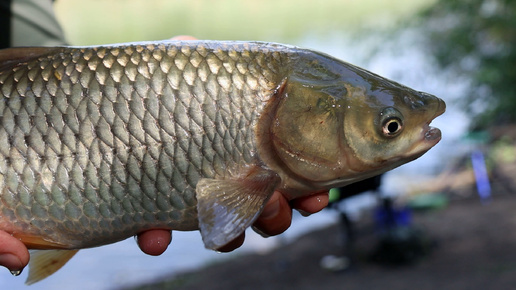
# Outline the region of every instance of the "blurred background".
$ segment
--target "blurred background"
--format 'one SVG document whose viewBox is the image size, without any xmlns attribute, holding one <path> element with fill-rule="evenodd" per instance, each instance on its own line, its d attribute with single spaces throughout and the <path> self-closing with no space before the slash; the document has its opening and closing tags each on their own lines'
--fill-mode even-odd
<svg viewBox="0 0 516 290">
<path fill-rule="evenodd" d="M 141 252 L 133 239 L 94 249 L 83 250 L 62 269 L 49 278 L 34 285 L 31 289 L 184 289 L 314 289 L 413 289 L 469 289 L 486 288 L 507 289 L 516 285 L 516 231 L 515 200 L 516 146 L 516 0 L 333 0 L 319 1 L 281 0 L 146 0 L 57 0 L 54 9 L 71 45 L 92 45 L 165 39 L 178 35 L 191 35 L 201 39 L 226 40 L 256 40 L 286 43 L 322 51 L 418 90 L 433 94 L 447 101 L 447 112 L 431 124 L 443 131 L 443 140 L 423 157 L 386 174 L 377 185 L 355 190 L 356 196 L 344 199 L 347 189 L 335 190 L 332 195 L 334 202 L 330 209 L 306 218 L 295 215 L 292 227 L 279 237 L 264 239 L 249 230 L 243 247 L 230 254 L 219 254 L 204 249 L 198 232 L 174 232 L 171 247 L 161 257 L 149 257 Z M 1 289 L 30 289 L 22 284 L 27 276 L 15 277 L 2 270 L 0 277 Z"/>
</svg>

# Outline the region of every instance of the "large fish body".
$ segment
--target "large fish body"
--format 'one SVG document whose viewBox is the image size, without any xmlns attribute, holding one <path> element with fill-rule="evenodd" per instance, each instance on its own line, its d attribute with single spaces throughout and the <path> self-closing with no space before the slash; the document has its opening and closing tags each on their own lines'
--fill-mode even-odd
<svg viewBox="0 0 516 290">
<path fill-rule="evenodd" d="M 256 42 L 173 41 L 93 47 L 20 48 L 0 51 L 0 228 L 18 238 L 32 249 L 77 249 L 115 242 L 149 229 L 200 230 L 206 247 L 215 249 L 232 240 L 253 222 L 274 190 L 279 190 L 290 199 L 333 187 L 345 185 L 383 172 L 419 157 L 440 140 L 440 130 L 428 126 L 431 120 L 445 111 L 444 102 L 436 97 L 413 90 L 321 53 L 284 45 Z"/>
</svg>

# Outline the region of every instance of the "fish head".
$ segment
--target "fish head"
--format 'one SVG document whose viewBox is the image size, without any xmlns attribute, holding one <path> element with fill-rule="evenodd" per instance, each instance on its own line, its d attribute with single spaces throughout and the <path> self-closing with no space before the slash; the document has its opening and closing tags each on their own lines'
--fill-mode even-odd
<svg viewBox="0 0 516 290">
<path fill-rule="evenodd" d="M 416 91 L 357 67 L 319 54 L 313 60 L 296 63 L 297 68 L 285 84 L 278 102 L 274 120 L 271 125 L 271 144 L 283 172 L 283 192 L 294 199 L 296 192 L 310 191 L 342 186 L 377 175 L 420 157 L 441 139 L 440 129 L 430 127 L 430 122 L 445 111 L 445 103 L 440 99 L 432 95 Z"/>
<path fill-rule="evenodd" d="M 444 101 L 432 95 L 410 89 L 393 83 L 380 86 L 362 87 L 350 87 L 351 93 L 347 105 L 344 109 L 344 119 L 343 126 L 345 138 L 345 144 L 354 153 L 348 162 L 353 164 L 354 170 L 358 172 L 382 172 L 394 168 L 418 158 L 439 142 L 441 138 L 441 130 L 430 126 L 431 120 L 444 113 L 446 107 Z"/>
</svg>

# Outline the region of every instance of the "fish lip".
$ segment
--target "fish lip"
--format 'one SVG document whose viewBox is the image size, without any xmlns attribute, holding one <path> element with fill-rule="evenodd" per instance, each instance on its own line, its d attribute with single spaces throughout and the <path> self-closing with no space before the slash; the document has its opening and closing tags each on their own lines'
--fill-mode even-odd
<svg viewBox="0 0 516 290">
<path fill-rule="evenodd" d="M 442 136 L 441 130 L 435 127 L 431 127 L 430 124 L 434 119 L 443 114 L 446 110 L 446 106 L 445 102 L 441 99 L 437 98 L 438 102 L 437 107 L 435 113 L 431 119 L 423 126 L 423 140 L 432 143 L 431 147 L 432 146 L 436 144 L 441 140 Z"/>
<path fill-rule="evenodd" d="M 437 141 L 436 143 L 441 139 L 442 135 L 440 129 L 433 127 L 431 127 L 427 125 L 426 127 L 427 127 L 424 131 L 424 139 L 431 142 L 433 141 Z"/>
<path fill-rule="evenodd" d="M 446 110 L 446 104 L 442 99 L 438 98 L 438 103 L 436 111 L 434 115 L 430 121 L 430 122 L 437 117 L 443 114 Z"/>
</svg>

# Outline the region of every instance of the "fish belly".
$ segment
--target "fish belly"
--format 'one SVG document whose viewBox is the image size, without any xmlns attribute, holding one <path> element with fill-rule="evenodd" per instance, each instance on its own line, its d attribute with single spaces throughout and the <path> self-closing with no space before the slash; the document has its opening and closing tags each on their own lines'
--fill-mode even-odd
<svg viewBox="0 0 516 290">
<path fill-rule="evenodd" d="M 28 57 L 17 63 L 0 66 L 0 228 L 22 239 L 34 237 L 63 248 L 82 248 L 114 242 L 148 229 L 157 228 L 184 230 L 198 230 L 195 188 L 201 178 L 224 177 L 240 167 L 257 162 L 254 128 L 258 118 L 272 92 L 281 79 L 277 70 L 282 55 L 240 44 L 176 43 L 172 44 L 149 44 L 83 48 L 55 48 L 40 52 L 36 57 Z"/>
</svg>

